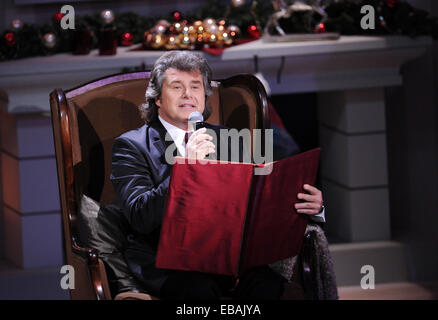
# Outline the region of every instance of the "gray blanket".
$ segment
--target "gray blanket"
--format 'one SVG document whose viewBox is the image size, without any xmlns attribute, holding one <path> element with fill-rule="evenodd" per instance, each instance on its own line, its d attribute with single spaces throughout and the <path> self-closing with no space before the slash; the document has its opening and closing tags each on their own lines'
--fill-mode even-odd
<svg viewBox="0 0 438 320">
<path fill-rule="evenodd" d="M 276 262 L 270 265 L 272 269 L 280 274 L 290 282 L 300 282 L 296 287 L 304 291 L 304 298 L 308 299 L 323 300 L 338 300 L 338 295 L 336 281 L 333 264 L 324 232 L 320 226 L 316 224 L 308 223 L 305 233 L 305 238 L 302 250 L 300 255 Z"/>
</svg>

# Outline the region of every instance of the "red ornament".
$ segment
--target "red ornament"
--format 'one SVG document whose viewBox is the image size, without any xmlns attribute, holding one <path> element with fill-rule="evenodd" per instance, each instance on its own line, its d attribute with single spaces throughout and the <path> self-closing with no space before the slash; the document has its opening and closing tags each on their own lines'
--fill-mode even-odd
<svg viewBox="0 0 438 320">
<path fill-rule="evenodd" d="M 393 8 L 399 3 L 399 0 L 386 0 L 386 3 L 388 7 Z"/>
<path fill-rule="evenodd" d="M 134 40 L 134 36 L 130 33 L 128 32 L 126 32 L 122 34 L 120 43 L 121 43 L 122 46 L 130 46 L 132 45 Z"/>
<path fill-rule="evenodd" d="M 176 11 L 175 10 L 172 14 L 172 16 L 175 22 L 176 22 L 180 21 L 182 16 L 180 12 Z"/>
<path fill-rule="evenodd" d="M 16 44 L 16 35 L 14 34 L 15 33 L 9 32 L 5 34 L 4 38 L 6 45 L 10 47 L 14 47 Z"/>
<path fill-rule="evenodd" d="M 325 33 L 326 31 L 326 29 L 324 23 L 321 23 L 317 25 L 314 30 L 314 33 Z"/>
<path fill-rule="evenodd" d="M 259 28 L 255 25 L 250 25 L 247 30 L 249 35 L 250 35 L 251 38 L 258 39 L 260 36 L 260 32 Z"/>
<path fill-rule="evenodd" d="M 55 23 L 60 23 L 60 22 L 64 16 L 66 14 L 64 14 L 60 12 L 56 13 L 52 16 L 52 21 Z"/>
</svg>

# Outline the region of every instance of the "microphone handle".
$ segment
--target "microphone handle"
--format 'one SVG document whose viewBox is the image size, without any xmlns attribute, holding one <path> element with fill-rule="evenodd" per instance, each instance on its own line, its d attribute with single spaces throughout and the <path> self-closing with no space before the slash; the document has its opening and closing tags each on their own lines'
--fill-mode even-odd
<svg viewBox="0 0 438 320">
<path fill-rule="evenodd" d="M 201 121 L 196 122 L 194 123 L 195 131 L 200 129 L 201 128 L 205 127 L 205 123 Z M 207 158 L 211 155 L 209 154 L 207 154 L 206 157 Z"/>
<path fill-rule="evenodd" d="M 195 131 L 200 129 L 201 128 L 205 127 L 205 126 L 204 122 L 200 121 L 196 122 L 195 121 L 194 127 L 195 125 Z"/>
</svg>

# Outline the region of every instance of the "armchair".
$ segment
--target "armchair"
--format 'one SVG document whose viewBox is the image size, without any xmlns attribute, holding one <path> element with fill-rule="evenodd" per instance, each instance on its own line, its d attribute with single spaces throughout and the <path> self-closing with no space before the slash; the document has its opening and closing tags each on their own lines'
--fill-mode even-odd
<svg viewBox="0 0 438 320">
<path fill-rule="evenodd" d="M 94 248 L 84 246 L 79 226 L 81 203 L 85 197 L 90 199 L 99 207 L 110 209 L 115 199 L 115 194 L 109 178 L 111 170 L 111 149 L 114 139 L 124 132 L 142 126 L 143 122 L 136 107 L 145 101 L 144 93 L 147 87 L 149 76 L 149 72 L 135 72 L 105 77 L 69 90 L 55 89 L 50 95 L 50 100 L 62 215 L 66 261 L 75 268 L 75 289 L 71 291 L 71 299 L 157 299 L 142 291 L 134 279 L 127 274 L 125 292 L 120 292 L 120 288 L 111 284 L 118 275 L 112 269 L 104 258 L 105 255 Z M 215 124 L 222 124 L 232 128 L 266 129 L 270 127 L 267 98 L 263 85 L 252 75 L 238 75 L 213 84 L 214 94 L 208 98 L 213 110 L 208 122 Z M 297 266 L 300 271 L 298 275 L 310 274 L 310 262 L 304 261 Z M 116 261 L 122 270 L 129 270 L 121 258 Z M 303 286 L 296 287 L 302 290 Z"/>
</svg>

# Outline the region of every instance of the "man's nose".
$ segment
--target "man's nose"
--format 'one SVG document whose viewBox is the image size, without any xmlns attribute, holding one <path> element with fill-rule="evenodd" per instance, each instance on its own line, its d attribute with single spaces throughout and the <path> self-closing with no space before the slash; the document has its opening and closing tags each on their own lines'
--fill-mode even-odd
<svg viewBox="0 0 438 320">
<path fill-rule="evenodd" d="M 190 98 L 192 95 L 192 90 L 189 88 L 185 88 L 183 91 L 183 97 L 186 98 Z"/>
</svg>

